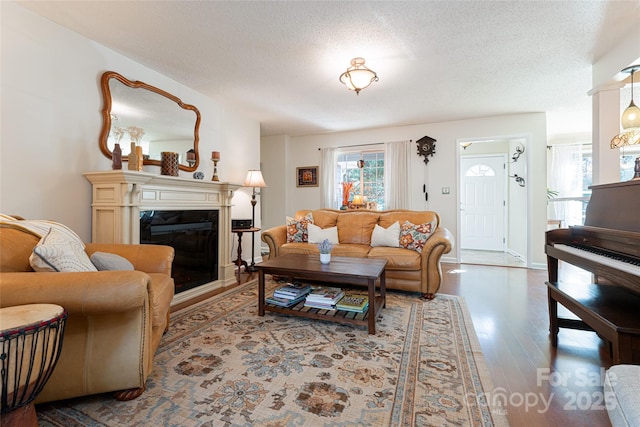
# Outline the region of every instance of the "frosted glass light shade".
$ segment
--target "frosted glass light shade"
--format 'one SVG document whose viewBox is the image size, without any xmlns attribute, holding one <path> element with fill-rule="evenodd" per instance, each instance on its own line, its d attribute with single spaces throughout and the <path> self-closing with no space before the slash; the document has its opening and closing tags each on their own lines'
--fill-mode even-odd
<svg viewBox="0 0 640 427">
<path fill-rule="evenodd" d="M 363 89 L 369 86 L 373 81 L 375 77 L 375 73 L 369 70 L 357 69 L 344 74 L 341 80 L 350 90 Z"/>
<path fill-rule="evenodd" d="M 630 104 L 624 111 L 621 117 L 621 124 L 624 129 L 636 128 L 640 127 L 640 108 L 637 107 L 632 100 Z"/>
<path fill-rule="evenodd" d="M 365 61 L 363 58 L 355 58 L 351 60 L 351 66 L 345 72 L 341 74 L 339 80 L 346 85 L 349 90 L 354 90 L 358 95 L 359 91 L 367 87 L 372 83 L 379 80 L 376 73 L 365 66 L 364 67 Z"/>
<path fill-rule="evenodd" d="M 633 128 L 626 130 L 621 133 L 617 135 L 611 140 L 610 146 L 613 150 L 613 148 L 620 148 L 626 146 L 640 144 L 640 127 L 636 128 Z"/>
</svg>

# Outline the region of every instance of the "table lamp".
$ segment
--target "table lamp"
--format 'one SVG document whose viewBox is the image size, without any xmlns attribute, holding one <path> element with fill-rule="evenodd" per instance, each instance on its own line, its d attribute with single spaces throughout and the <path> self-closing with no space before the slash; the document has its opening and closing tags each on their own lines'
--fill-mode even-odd
<svg viewBox="0 0 640 427">
<path fill-rule="evenodd" d="M 246 177 L 244 184 L 245 187 L 253 187 L 251 203 L 252 207 L 252 222 L 251 226 L 255 229 L 255 218 L 256 194 L 257 196 L 256 188 L 262 188 L 267 187 L 264 181 L 262 174 L 260 170 L 249 170 Z M 254 258 L 255 256 L 255 233 L 252 232 L 252 244 L 251 263 L 247 269 L 248 271 L 252 272 L 256 271 Z"/>
</svg>

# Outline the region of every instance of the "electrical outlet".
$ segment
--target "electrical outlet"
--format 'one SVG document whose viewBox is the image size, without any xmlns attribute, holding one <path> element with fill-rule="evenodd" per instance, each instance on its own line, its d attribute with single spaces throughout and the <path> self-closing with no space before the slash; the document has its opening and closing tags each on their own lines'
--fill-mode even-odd
<svg viewBox="0 0 640 427">
<path fill-rule="evenodd" d="M 442 190 L 442 194 L 446 194 L 444 195 L 450 194 L 450 188 L 448 187 L 443 187 Z"/>
</svg>

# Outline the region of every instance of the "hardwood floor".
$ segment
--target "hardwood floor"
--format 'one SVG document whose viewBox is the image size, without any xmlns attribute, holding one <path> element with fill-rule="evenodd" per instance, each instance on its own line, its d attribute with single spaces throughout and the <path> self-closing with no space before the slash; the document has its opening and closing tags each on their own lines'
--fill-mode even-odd
<svg viewBox="0 0 640 427">
<path fill-rule="evenodd" d="M 495 389 L 489 391 L 488 398 L 495 402 L 507 402 L 502 406 L 511 426 L 562 427 L 578 426 L 585 427 L 606 427 L 611 425 L 604 404 L 602 387 L 604 372 L 611 364 L 608 347 L 594 332 L 560 329 L 558 349 L 551 346 L 549 337 L 546 280 L 547 270 L 464 264 L 442 264 L 444 280 L 440 292 L 462 296 L 470 312 Z M 242 284 L 257 275 L 242 273 L 241 278 Z M 559 311 L 564 316 L 571 315 L 560 307 Z"/>
<path fill-rule="evenodd" d="M 599 426 L 610 426 L 602 391 L 604 369 L 611 365 L 608 347 L 594 332 L 560 329 L 558 349 L 551 347 L 548 328 L 547 289 L 545 283 L 548 273 L 544 270 L 461 264 L 443 264 L 444 279 L 440 292 L 465 297 L 495 388 L 489 399 L 507 402 L 504 408 L 511 426 Z M 558 307 L 564 317 L 571 314 Z"/>
</svg>

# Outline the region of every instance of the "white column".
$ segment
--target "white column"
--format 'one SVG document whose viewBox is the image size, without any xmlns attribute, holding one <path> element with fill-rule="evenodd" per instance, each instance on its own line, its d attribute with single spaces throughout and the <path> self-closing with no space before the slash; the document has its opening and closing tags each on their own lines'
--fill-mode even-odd
<svg viewBox="0 0 640 427">
<path fill-rule="evenodd" d="M 599 184 L 611 183 L 620 181 L 620 157 L 619 149 L 610 149 L 610 143 L 611 139 L 620 132 L 620 96 L 618 87 L 608 87 L 600 89 L 596 89 L 591 92 L 593 109 L 592 107 L 592 147 L 593 169 L 592 182 L 594 185 Z"/>
</svg>

